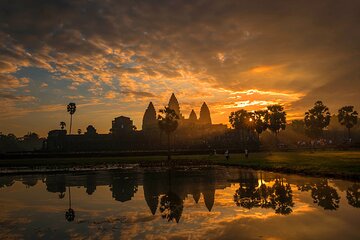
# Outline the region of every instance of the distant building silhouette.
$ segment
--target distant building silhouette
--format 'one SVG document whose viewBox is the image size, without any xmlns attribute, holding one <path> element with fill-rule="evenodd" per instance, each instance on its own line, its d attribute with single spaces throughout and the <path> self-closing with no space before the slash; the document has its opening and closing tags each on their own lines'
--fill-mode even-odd
<svg viewBox="0 0 360 240">
<path fill-rule="evenodd" d="M 133 123 L 133 122 L 129 117 L 121 116 L 116 118 L 112 121 L 112 128 L 111 130 L 112 134 L 116 136 L 130 133 L 135 129 Z"/>
</svg>

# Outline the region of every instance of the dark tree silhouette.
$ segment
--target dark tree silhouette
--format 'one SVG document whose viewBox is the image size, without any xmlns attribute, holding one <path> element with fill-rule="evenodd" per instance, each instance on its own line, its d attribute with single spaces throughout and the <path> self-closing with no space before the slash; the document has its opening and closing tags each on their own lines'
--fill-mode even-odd
<svg viewBox="0 0 360 240">
<path fill-rule="evenodd" d="M 74 103 L 69 103 L 67 106 L 67 112 L 69 112 L 70 116 L 70 127 L 69 134 L 71 134 L 72 126 L 72 117 L 73 115 L 76 111 L 76 104 Z"/>
<path fill-rule="evenodd" d="M 66 220 L 69 222 L 74 221 L 75 217 L 75 212 L 71 207 L 71 194 L 70 187 L 68 187 L 69 199 L 69 209 L 66 211 L 65 216 Z"/>
<path fill-rule="evenodd" d="M 266 110 L 258 110 L 260 111 L 255 111 L 253 115 L 254 121 L 255 129 L 258 135 L 258 140 L 259 138 L 261 133 L 267 130 L 268 126 L 267 122 L 266 121 L 266 117 L 268 113 L 268 111 Z"/>
<path fill-rule="evenodd" d="M 350 186 L 346 192 L 346 197 L 348 201 L 348 204 L 356 208 L 360 208 L 360 184 L 356 183 L 355 183 L 351 186 Z"/>
<path fill-rule="evenodd" d="M 93 125 L 88 125 L 86 129 L 86 130 L 85 134 L 88 135 L 92 135 L 92 136 L 97 134 L 97 131 Z"/>
<path fill-rule="evenodd" d="M 261 184 L 259 188 L 257 190 L 260 200 L 260 202 L 259 203 L 261 208 L 271 208 L 275 209 L 275 207 L 272 201 L 271 202 L 271 197 L 273 194 L 273 188 L 269 186 L 264 185 L 266 184 Z"/>
<path fill-rule="evenodd" d="M 348 136 L 349 140 L 351 138 L 350 129 L 356 125 L 357 123 L 358 117 L 358 113 L 355 111 L 353 106 L 345 106 L 338 110 L 338 120 L 340 124 L 345 126 L 347 128 L 348 132 Z"/>
<path fill-rule="evenodd" d="M 62 121 L 61 121 L 59 125 L 60 125 L 62 131 L 63 129 L 64 131 L 65 126 L 66 128 L 66 123 Z"/>
<path fill-rule="evenodd" d="M 240 187 L 235 192 L 234 197 L 234 201 L 237 206 L 240 206 L 244 208 L 250 209 L 255 207 L 259 207 L 261 202 L 260 195 L 256 188 L 257 188 L 258 183 L 257 183 L 257 179 L 253 178 L 254 179 L 249 179 L 249 181 L 245 183 L 240 182 Z M 252 180 L 256 180 L 256 181 L 252 181 Z"/>
<path fill-rule="evenodd" d="M 167 137 L 168 155 L 168 160 L 171 160 L 170 143 L 170 137 L 171 133 L 175 131 L 177 129 L 178 125 L 178 121 L 179 117 L 174 110 L 168 107 L 164 107 L 164 109 L 160 109 L 159 112 L 160 113 L 157 118 L 158 120 L 158 125 L 161 131 L 166 133 Z"/>
<path fill-rule="evenodd" d="M 83 130 L 79 129 L 77 131 L 78 135 L 81 135 L 82 131 Z"/>
<path fill-rule="evenodd" d="M 266 120 L 268 129 L 270 129 L 275 135 L 277 140 L 277 136 L 280 131 L 281 130 L 285 130 L 286 126 L 286 113 L 284 110 L 283 106 L 279 105 L 271 105 L 267 107 L 268 111 L 268 113 L 265 118 Z"/>
<path fill-rule="evenodd" d="M 292 199 L 292 190 L 290 184 L 284 184 L 283 180 L 275 180 L 275 182 L 272 188 L 273 188 L 273 193 L 271 196 L 271 200 L 273 207 L 274 205 L 275 213 L 279 214 L 286 215 L 290 214 L 292 212 L 292 208 L 294 205 L 294 203 Z"/>
<path fill-rule="evenodd" d="M 174 220 L 175 219 L 177 223 L 178 223 L 181 217 L 183 210 L 183 200 L 176 194 L 172 192 L 170 192 L 160 198 L 160 206 L 159 208 L 162 218 L 167 219 L 169 222 Z"/>
<path fill-rule="evenodd" d="M 319 183 L 314 185 L 311 190 L 311 195 L 313 199 L 314 203 L 316 203 L 320 206 L 324 208 L 326 210 L 335 210 L 340 207 L 339 206 L 340 198 L 335 188 L 332 187 L 328 185 L 328 181 L 324 179 Z"/>
<path fill-rule="evenodd" d="M 306 129 L 306 133 L 309 137 L 313 138 L 317 138 L 321 137 L 323 133 L 323 129 L 327 127 L 329 125 L 331 116 L 328 107 L 325 106 L 322 102 L 323 101 L 317 101 L 312 109 L 309 109 L 305 114 L 304 120 Z"/>
<path fill-rule="evenodd" d="M 240 134 L 241 138 L 241 141 L 244 145 L 245 141 L 245 133 L 249 133 L 254 127 L 253 120 L 253 114 L 246 111 L 247 110 L 242 109 L 231 113 L 229 117 L 229 121 L 232 127 Z"/>
</svg>

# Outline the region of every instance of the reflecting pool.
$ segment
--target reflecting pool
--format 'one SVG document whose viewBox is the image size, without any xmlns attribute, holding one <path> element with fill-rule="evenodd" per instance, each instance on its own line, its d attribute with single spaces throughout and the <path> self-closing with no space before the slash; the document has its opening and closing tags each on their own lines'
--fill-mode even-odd
<svg viewBox="0 0 360 240">
<path fill-rule="evenodd" d="M 360 239 L 360 184 L 354 182 L 248 170 L 228 167 L 214 167 L 170 168 L 147 168 L 131 167 L 124 169 L 78 173 L 39 175 L 12 175 L 0 177 L 0 239 L 178 239 Z"/>
</svg>

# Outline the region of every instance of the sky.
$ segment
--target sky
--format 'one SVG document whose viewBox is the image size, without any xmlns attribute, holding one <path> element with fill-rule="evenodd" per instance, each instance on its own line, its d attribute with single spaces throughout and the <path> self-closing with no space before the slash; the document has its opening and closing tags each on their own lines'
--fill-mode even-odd
<svg viewBox="0 0 360 240">
<path fill-rule="evenodd" d="M 69 125 L 69 116 L 65 107 L 70 101 L 77 104 L 73 128 L 85 130 L 88 125 L 92 123 L 99 133 L 108 133 L 114 118 L 123 115 L 132 118 L 137 128 L 141 129 L 142 115 L 151 100 L 157 110 L 167 104 L 173 91 L 178 99 L 183 115 L 187 118 L 192 108 L 199 115 L 201 104 L 205 101 L 210 109 L 214 123 L 227 123 L 230 112 L 244 108 L 248 110 L 262 109 L 271 104 L 282 104 L 287 112 L 287 119 L 302 118 L 305 112 L 318 100 L 322 100 L 334 114 L 343 105 L 352 105 L 360 111 L 360 12 L 360 1 L 326 1 L 235 0 L 219 1 L 195 0 L 191 1 L 157 0 L 150 1 L 86 0 L 37 1 L 21 0 L 1 0 L 0 8 L 0 132 L 11 133 L 21 136 L 31 131 L 46 137 L 48 130 L 58 129 L 60 121 L 64 121 Z"/>
</svg>

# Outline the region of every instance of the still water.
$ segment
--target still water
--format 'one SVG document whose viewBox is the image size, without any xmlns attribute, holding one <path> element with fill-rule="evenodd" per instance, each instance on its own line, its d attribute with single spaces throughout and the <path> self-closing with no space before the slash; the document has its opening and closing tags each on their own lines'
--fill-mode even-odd
<svg viewBox="0 0 360 240">
<path fill-rule="evenodd" d="M 280 174 L 262 171 L 254 171 L 235 168 L 215 167 L 164 169 L 143 169 L 135 167 L 120 170 L 65 174 L 6 176 L 0 176 L 0 239 L 178 239 L 360 239 L 360 184 L 354 182 Z"/>
</svg>

